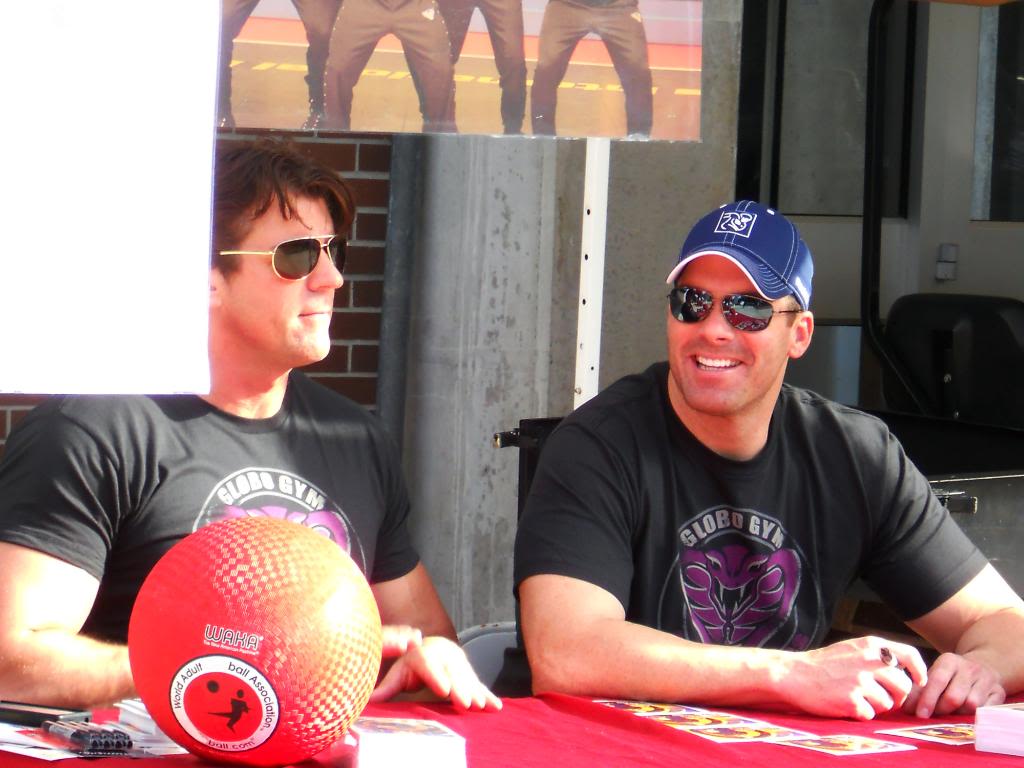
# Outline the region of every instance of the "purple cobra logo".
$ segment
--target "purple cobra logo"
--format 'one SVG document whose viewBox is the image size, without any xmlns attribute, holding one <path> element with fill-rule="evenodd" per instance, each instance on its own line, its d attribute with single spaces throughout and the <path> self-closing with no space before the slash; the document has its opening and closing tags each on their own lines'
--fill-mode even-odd
<svg viewBox="0 0 1024 768">
<path fill-rule="evenodd" d="M 806 647 L 814 633 L 797 626 L 800 618 L 797 599 L 801 593 L 803 558 L 778 521 L 766 515 L 746 510 L 717 508 L 699 514 L 679 529 L 679 579 L 691 638 L 706 643 L 760 647 L 768 645 L 798 649 Z M 817 590 L 809 588 L 807 601 L 814 601 L 812 615 L 819 616 Z"/>
<path fill-rule="evenodd" d="M 690 550 L 681 555 L 680 570 L 684 595 L 690 610 L 693 624 L 703 642 L 716 644 L 760 646 L 789 618 L 796 597 L 799 580 L 799 561 L 792 550 L 783 549 L 770 553 L 753 553 L 744 545 L 730 545 L 719 550 L 697 551 Z"/>
</svg>

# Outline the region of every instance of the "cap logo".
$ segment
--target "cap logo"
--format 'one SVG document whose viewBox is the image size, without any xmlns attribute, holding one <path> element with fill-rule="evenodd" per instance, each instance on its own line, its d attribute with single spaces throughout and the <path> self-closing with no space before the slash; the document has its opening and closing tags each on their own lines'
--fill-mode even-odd
<svg viewBox="0 0 1024 768">
<path fill-rule="evenodd" d="M 747 238 L 751 237 L 753 226 L 757 218 L 757 214 L 735 211 L 726 211 L 722 213 L 714 231 L 718 233 L 736 235 Z"/>
</svg>

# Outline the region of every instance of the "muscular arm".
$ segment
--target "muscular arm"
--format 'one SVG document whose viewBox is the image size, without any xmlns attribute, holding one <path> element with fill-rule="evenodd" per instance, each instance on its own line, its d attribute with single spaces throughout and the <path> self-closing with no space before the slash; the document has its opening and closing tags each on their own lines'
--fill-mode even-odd
<svg viewBox="0 0 1024 768">
<path fill-rule="evenodd" d="M 563 576 L 539 575 L 525 579 L 519 586 L 522 627 L 533 678 L 534 692 L 557 691 L 571 694 L 647 700 L 794 709 L 827 716 L 868 718 L 901 704 L 910 691 L 910 679 L 902 671 L 882 663 L 880 651 L 885 645 L 917 681 L 923 682 L 926 668 L 915 649 L 876 638 L 860 638 L 804 653 L 694 643 L 664 632 L 626 621 L 623 607 L 613 595 L 587 582 Z"/>
<path fill-rule="evenodd" d="M 388 625 L 385 632 L 385 657 L 399 656 L 374 691 L 371 700 L 386 700 L 402 692 L 427 687 L 438 697 L 449 700 L 461 709 L 501 709 L 501 703 L 478 679 L 461 648 L 457 645 L 454 627 L 423 564 L 419 564 L 404 577 L 372 585 L 383 625 Z M 411 637 L 408 627 L 421 632 L 423 637 Z"/>
<path fill-rule="evenodd" d="M 108 703 L 134 694 L 126 646 L 102 643 L 78 634 L 95 600 L 98 582 L 86 572 L 61 560 L 28 548 L 0 541 L 0 698 L 69 707 L 90 707 Z"/>
<path fill-rule="evenodd" d="M 921 717 L 959 712 L 968 714 L 984 704 L 1001 703 L 1005 697 L 1024 690 L 1024 651 L 1019 640 L 1024 636 L 1024 603 L 991 565 L 987 565 L 974 579 L 939 607 L 919 618 L 908 622 L 909 626 L 932 643 L 942 654 L 932 666 L 927 685 L 914 689 L 905 707 Z"/>
<path fill-rule="evenodd" d="M 455 640 L 456 634 L 454 627 L 435 589 L 430 577 L 421 561 L 409 573 L 399 578 L 375 584 L 371 587 L 377 602 L 383 624 L 408 625 L 421 630 L 424 635 L 435 635 Z"/>
</svg>

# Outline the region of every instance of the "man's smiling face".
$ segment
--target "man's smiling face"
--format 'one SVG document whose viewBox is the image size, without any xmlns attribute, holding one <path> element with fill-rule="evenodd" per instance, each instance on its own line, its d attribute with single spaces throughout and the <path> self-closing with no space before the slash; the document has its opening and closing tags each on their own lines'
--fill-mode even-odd
<svg viewBox="0 0 1024 768">
<path fill-rule="evenodd" d="M 666 311 L 669 368 L 669 395 L 674 408 L 685 425 L 692 419 L 735 418 L 757 415 L 769 418 L 780 390 L 788 359 L 801 356 L 808 346 L 813 326 L 810 313 L 775 315 L 765 330 L 752 332 L 738 330 L 727 322 L 721 308 L 722 297 L 731 294 L 759 295 L 756 288 L 744 272 L 730 260 L 721 256 L 705 255 L 688 264 L 675 283 L 708 291 L 714 296 L 714 305 L 708 317 L 696 323 L 682 323 Z M 798 307 L 792 297 L 771 302 L 776 310 L 791 309 Z"/>
</svg>

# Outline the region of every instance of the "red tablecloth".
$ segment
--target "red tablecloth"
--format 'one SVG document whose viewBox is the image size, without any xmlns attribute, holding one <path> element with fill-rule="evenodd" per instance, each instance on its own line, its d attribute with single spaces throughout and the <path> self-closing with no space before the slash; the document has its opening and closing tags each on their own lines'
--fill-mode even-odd
<svg viewBox="0 0 1024 768">
<path fill-rule="evenodd" d="M 975 751 L 973 745 L 953 746 L 879 735 L 881 739 L 915 745 L 914 751 L 834 757 L 817 752 L 767 743 L 720 744 L 646 719 L 575 697 L 548 695 L 535 698 L 505 699 L 502 712 L 461 714 L 448 705 L 405 702 L 370 705 L 364 714 L 385 717 L 419 717 L 441 721 L 467 739 L 467 768 L 494 768 L 510 766 L 517 768 L 595 768 L 606 766 L 649 766 L 698 765 L 704 768 L 733 768 L 740 763 L 799 768 L 839 760 L 843 766 L 908 766 L 988 768 L 998 766 L 1024 767 L 1024 758 Z M 820 735 L 844 733 L 874 736 L 877 730 L 924 724 L 915 718 L 896 713 L 870 722 L 860 722 L 728 709 L 733 712 Z M 189 755 L 139 761 L 122 758 L 98 759 L 89 763 L 96 768 L 164 768 L 171 766 L 195 768 L 207 764 Z M 324 753 L 303 766 L 314 768 L 330 765 L 343 768 L 350 762 L 343 749 Z M 44 762 L 0 752 L 0 764 L 5 768 L 43 768 Z M 973 722 L 973 717 L 948 717 L 934 722 Z M 48 765 L 70 767 L 68 760 Z"/>
<path fill-rule="evenodd" d="M 596 768 L 600 766 L 700 766 L 704 768 L 735 768 L 740 762 L 789 768 L 820 766 L 823 762 L 841 759 L 843 765 L 929 766 L 927 768 L 1010 766 L 1024 768 L 1024 758 L 975 751 L 973 745 L 953 746 L 881 735 L 876 738 L 916 745 L 915 751 L 834 757 L 813 751 L 766 743 L 723 744 L 711 742 L 699 737 L 629 713 L 616 710 L 575 697 L 548 695 L 538 698 L 506 699 L 503 712 L 460 716 L 444 705 L 385 704 L 372 707 L 372 714 L 383 716 L 419 716 L 439 720 L 466 737 L 468 768 L 494 768 L 501 765 L 522 768 Z M 825 720 L 820 718 L 728 709 L 733 712 L 820 735 L 843 733 L 874 735 L 877 730 L 919 725 L 925 722 L 899 713 L 873 721 Z M 973 722 L 973 717 L 949 717 L 933 722 Z"/>
</svg>

